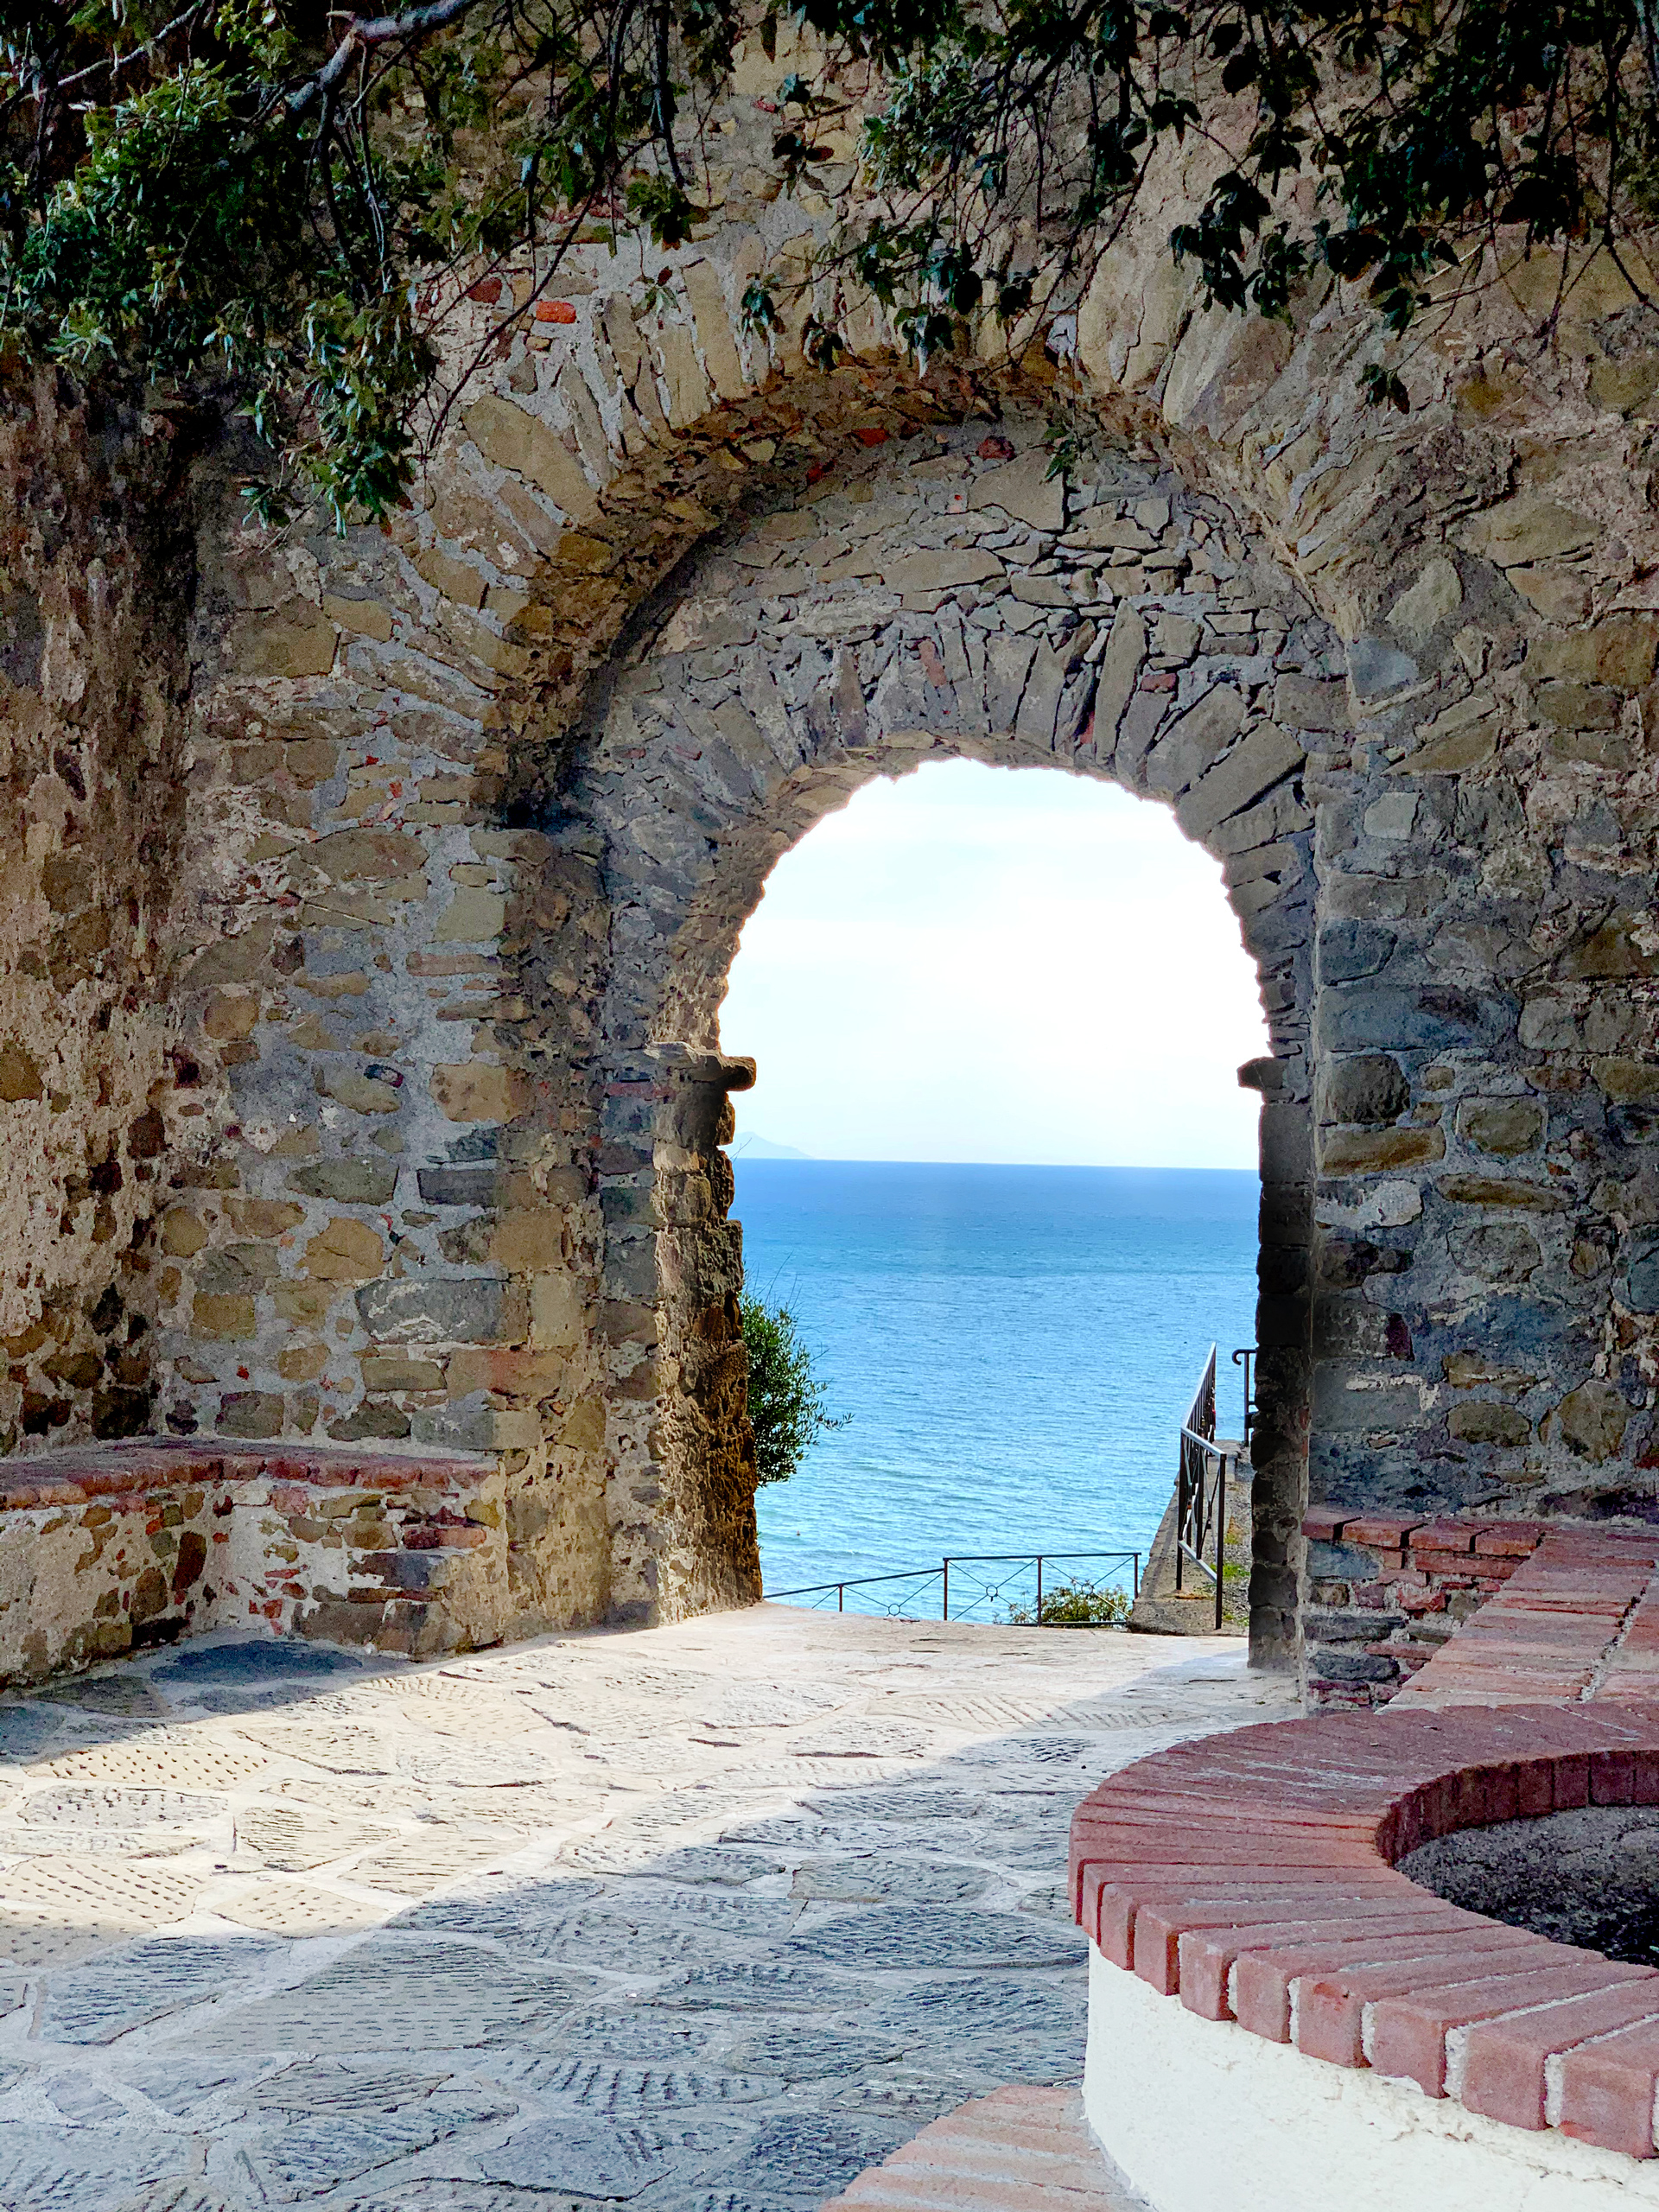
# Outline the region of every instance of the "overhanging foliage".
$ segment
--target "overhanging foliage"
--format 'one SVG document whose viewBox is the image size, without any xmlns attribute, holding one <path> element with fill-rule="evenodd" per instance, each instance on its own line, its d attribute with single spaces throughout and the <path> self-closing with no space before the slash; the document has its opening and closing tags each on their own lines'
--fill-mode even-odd
<svg viewBox="0 0 1659 2212">
<path fill-rule="evenodd" d="M 746 35 L 775 54 L 780 19 L 724 0 L 448 0 L 378 19 L 341 16 L 310 0 L 22 0 L 0 8 L 1 329 L 36 354 L 199 391 L 246 410 L 302 488 L 372 516 L 402 496 L 454 393 L 435 385 L 446 321 L 493 266 L 536 245 L 543 292 L 569 243 L 601 225 L 673 248 L 696 232 L 702 135 Z M 1483 244 L 1600 243 L 1643 290 L 1625 241 L 1659 207 L 1656 0 L 1459 0 L 1403 6 L 1371 0 L 1195 0 L 1188 7 L 1100 0 L 803 0 L 814 65 L 779 72 L 771 153 L 785 191 L 812 188 L 829 171 L 825 124 L 863 116 L 856 176 L 842 180 L 838 226 L 824 256 L 877 296 L 919 355 L 947 349 L 986 314 L 1023 333 L 1033 312 L 1071 305 L 1136 202 L 1160 145 L 1209 143 L 1213 183 L 1170 243 L 1213 302 L 1242 312 L 1284 316 L 1310 278 L 1364 286 L 1389 331 L 1407 333 L 1459 270 L 1474 281 Z M 753 283 L 744 308 L 759 331 L 778 327 L 776 285 Z M 535 302 L 510 290 L 475 368 Z M 844 344 L 833 314 L 808 321 L 807 346 L 829 360 Z M 1407 404 L 1397 365 L 1368 371 L 1373 399 Z"/>
</svg>

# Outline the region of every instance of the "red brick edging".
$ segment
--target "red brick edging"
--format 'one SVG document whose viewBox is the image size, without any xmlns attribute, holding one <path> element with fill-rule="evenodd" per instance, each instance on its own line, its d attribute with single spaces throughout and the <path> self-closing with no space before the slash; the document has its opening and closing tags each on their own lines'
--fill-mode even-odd
<svg viewBox="0 0 1659 2212">
<path fill-rule="evenodd" d="M 505 1481 L 497 1453 L 371 1452 L 331 1444 L 278 1447 L 142 1440 L 67 1448 L 0 1465 L 0 1543 L 28 1573 L 14 1573 L 0 1605 L 0 1686 L 37 1681 L 146 1645 L 252 1621 L 276 1631 L 423 1656 L 498 1639 L 514 1614 Z"/>
<path fill-rule="evenodd" d="M 1414 2080 L 1432 2097 L 1455 2093 L 1468 2110 L 1535 2131 L 1554 2123 L 1567 2136 L 1642 2158 L 1654 2155 L 1653 2113 L 1659 2081 L 1659 1974 L 1510 1928 L 1443 1902 L 1395 1871 L 1392 1862 L 1428 1840 L 1463 1827 L 1593 1804 L 1659 1806 L 1659 1711 L 1580 1706 L 1328 1716 L 1260 1726 L 1144 1758 L 1103 1784 L 1082 1805 L 1071 1825 L 1071 1876 L 1077 1920 L 1109 1960 L 1205 2018 L 1226 2021 L 1329 2063 Z M 1546 2060 L 1560 2057 L 1560 2103 L 1552 2122 L 1546 2112 Z M 1462 2042 L 1454 2082 L 1448 2082 L 1448 2038 Z"/>
<path fill-rule="evenodd" d="M 360 1487 L 385 1491 L 417 1488 L 465 1487 L 495 1471 L 498 1459 L 492 1454 L 360 1452 L 347 1446 L 258 1447 L 216 1445 L 208 1447 L 148 1440 L 66 1448 L 60 1452 L 10 1458 L 0 1463 L 0 1512 L 77 1504 L 114 1497 L 126 1497 L 174 1486 L 201 1487 L 264 1478 L 277 1484 L 306 1484 L 328 1488 Z"/>
</svg>

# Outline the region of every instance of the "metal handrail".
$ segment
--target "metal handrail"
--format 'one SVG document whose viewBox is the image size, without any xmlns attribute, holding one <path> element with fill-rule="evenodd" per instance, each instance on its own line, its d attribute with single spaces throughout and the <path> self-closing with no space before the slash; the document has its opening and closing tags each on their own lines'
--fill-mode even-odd
<svg viewBox="0 0 1659 2212">
<path fill-rule="evenodd" d="M 836 1592 L 838 1613 L 845 1611 L 845 1592 L 897 1582 L 940 1584 L 942 1620 L 950 1619 L 950 1569 L 996 1565 L 1034 1567 L 1036 1577 L 1036 1625 L 1052 1624 L 1042 1621 L 1044 1563 L 1090 1560 L 1130 1564 L 1132 1599 L 1139 1596 L 1141 1554 L 1137 1548 L 1111 1551 L 1084 1551 L 1010 1554 L 950 1554 L 942 1558 L 939 1567 L 899 1571 L 762 1592 L 766 1602 Z M 969 1607 L 988 1599 L 995 1603 L 1003 1593 L 1000 1584 L 993 1587 L 982 1580 L 979 1596 L 969 1601 Z M 965 1618 L 959 1606 L 958 1619 Z"/>
<path fill-rule="evenodd" d="M 1253 1364 L 1259 1360 L 1259 1347 L 1253 1346 L 1234 1349 L 1231 1354 L 1232 1364 L 1243 1367 L 1243 1441 L 1247 1450 L 1258 1417 L 1258 1409 L 1254 1386 Z"/>
<path fill-rule="evenodd" d="M 1175 1544 L 1175 1589 L 1179 1595 L 1184 1589 L 1184 1563 L 1188 1560 L 1204 1573 L 1213 1575 L 1215 1588 L 1215 1626 L 1218 1632 L 1224 1624 L 1226 1494 L 1230 1454 L 1215 1441 L 1217 1347 L 1212 1343 L 1187 1415 L 1179 1431 Z M 1213 1539 L 1214 1567 L 1203 1556 L 1207 1540 Z"/>
</svg>

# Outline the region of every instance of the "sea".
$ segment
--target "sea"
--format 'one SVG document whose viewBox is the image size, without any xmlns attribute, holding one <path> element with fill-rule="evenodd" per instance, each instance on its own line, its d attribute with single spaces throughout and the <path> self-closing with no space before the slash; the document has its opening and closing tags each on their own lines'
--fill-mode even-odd
<svg viewBox="0 0 1659 2212">
<path fill-rule="evenodd" d="M 749 1160 L 734 1160 L 748 1288 L 791 1310 L 842 1427 L 822 1435 L 797 1475 L 757 1495 L 764 1585 L 768 1595 L 851 1580 L 846 1609 L 938 1615 L 938 1582 L 878 1585 L 865 1579 L 935 1569 L 950 1554 L 957 1613 L 1004 1619 L 996 1600 L 1023 1587 L 1015 1569 L 969 1562 L 1047 1554 L 1049 1584 L 1130 1579 L 1096 1555 L 1147 1549 L 1175 1481 L 1178 1433 L 1212 1343 L 1218 1346 L 1218 1430 L 1240 1434 L 1243 1373 L 1230 1354 L 1253 1342 L 1258 1179 L 1248 1171 Z M 835 1605 L 835 1592 L 791 1599 Z"/>
</svg>

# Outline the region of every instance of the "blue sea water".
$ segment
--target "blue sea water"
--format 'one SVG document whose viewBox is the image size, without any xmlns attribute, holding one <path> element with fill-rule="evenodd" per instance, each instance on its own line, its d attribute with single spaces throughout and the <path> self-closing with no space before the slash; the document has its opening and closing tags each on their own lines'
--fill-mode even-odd
<svg viewBox="0 0 1659 2212">
<path fill-rule="evenodd" d="M 1258 1179 L 1246 1172 L 739 1160 L 734 1162 L 748 1287 L 794 1311 L 845 1427 L 823 1437 L 797 1477 L 758 1493 L 763 1576 L 768 1592 L 937 1562 L 945 1554 L 1147 1548 L 1173 1484 L 1176 1435 L 1211 1342 L 1219 1344 L 1219 1429 L 1238 1434 L 1243 1383 L 1230 1352 L 1253 1341 Z"/>
</svg>

